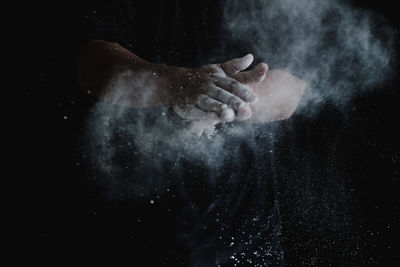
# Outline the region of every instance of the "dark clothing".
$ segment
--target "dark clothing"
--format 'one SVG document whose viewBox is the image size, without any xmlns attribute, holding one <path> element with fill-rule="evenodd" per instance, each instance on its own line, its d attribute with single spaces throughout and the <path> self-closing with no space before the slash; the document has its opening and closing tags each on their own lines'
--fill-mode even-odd
<svg viewBox="0 0 400 267">
<path fill-rule="evenodd" d="M 261 127 L 249 132 L 245 137 L 231 132 L 229 126 L 222 126 L 217 138 L 209 138 L 175 140 L 180 131 L 175 124 L 165 123 L 175 116 L 172 111 L 159 108 L 128 110 L 99 103 L 92 111 L 88 126 L 84 152 L 92 163 L 92 176 L 108 198 L 98 209 L 102 216 L 98 216 L 99 234 L 106 237 L 102 241 L 107 248 L 103 251 L 119 259 L 127 259 L 138 266 L 234 266 L 277 266 L 283 264 L 283 254 L 280 242 L 280 218 L 275 186 L 275 175 L 268 153 L 273 149 L 273 136 L 269 135 L 269 127 Z M 233 43 L 224 27 L 222 1 L 198 1 L 119 1 L 91 4 L 82 18 L 84 23 L 81 41 L 85 42 L 91 39 L 101 39 L 119 43 L 139 56 L 151 62 L 188 67 L 193 67 L 216 62 L 222 62 L 245 54 L 244 47 L 240 42 Z M 165 111 L 167 116 L 158 116 Z"/>
<path fill-rule="evenodd" d="M 223 1 L 215 1 L 211 0 L 203 1 L 150 0 L 148 1 L 103 1 L 94 1 L 95 5 L 90 5 L 83 16 L 85 32 L 81 40 L 94 39 L 100 39 L 117 42 L 129 50 L 151 62 L 182 66 L 196 66 L 229 60 L 232 56 L 238 57 L 248 53 L 244 44 L 237 41 L 233 42 L 223 23 Z"/>
<path fill-rule="evenodd" d="M 13 169 L 5 174 L 7 196 L 5 220 L 6 224 L 6 255 L 12 255 L 12 261 L 48 266 L 85 264 L 89 266 L 183 266 L 207 261 L 214 266 L 217 258 L 223 260 L 231 248 L 241 255 L 239 244 L 243 236 L 260 240 L 242 247 L 253 253 L 253 264 L 243 261 L 242 265 L 255 266 L 265 263 L 258 256 L 259 247 L 267 247 L 269 241 L 280 239 L 265 223 L 279 227 L 279 215 L 282 216 L 286 263 L 292 266 L 363 266 L 368 265 L 399 266 L 398 240 L 394 239 L 398 226 L 398 145 L 399 130 L 392 123 L 398 121 L 399 75 L 392 83 L 366 95 L 360 93 L 344 111 L 332 103 L 320 109 L 314 106 L 305 111 L 317 109 L 316 114 L 303 113 L 279 124 L 280 131 L 275 142 L 266 135 L 273 126 L 269 124 L 253 133 L 261 150 L 247 149 L 248 143 L 236 141 L 224 151 L 229 155 L 238 155 L 233 146 L 252 153 L 246 153 L 248 160 L 226 160 L 228 166 L 212 173 L 190 161 L 184 166 L 173 187 L 165 187 L 164 195 L 146 195 L 139 201 L 129 198 L 133 183 L 128 171 L 120 175 L 102 173 L 94 175 L 92 169 L 86 170 L 89 160 L 104 155 L 103 150 L 92 154 L 85 146 L 82 127 L 88 125 L 88 111 L 94 102 L 73 84 L 78 32 L 82 32 L 81 45 L 98 28 L 97 23 L 87 24 L 93 17 L 92 12 L 85 12 L 76 18 L 74 4 L 81 5 L 83 1 L 33 1 L 27 2 L 13 1 L 14 13 L 6 9 L 6 81 L 11 78 L 5 89 L 14 95 L 5 98 L 12 116 L 11 125 L 4 123 L 6 133 L 9 128 L 14 138 L 6 143 L 12 146 L 11 160 Z M 247 53 L 246 46 L 221 41 L 218 46 L 230 45 L 236 48 L 216 53 L 220 62 Z M 117 152 L 121 162 L 135 163 L 128 142 L 119 142 L 127 154 Z M 99 20 L 114 12 L 116 8 L 107 8 L 100 14 L 99 1 L 92 1 Z M 394 1 L 390 9 L 383 0 L 371 6 L 397 14 Z M 312 50 L 310 59 L 303 63 L 307 65 L 324 59 L 324 55 Z M 122 196 L 119 201 L 107 199 L 103 195 L 115 193 L 113 188 L 120 189 Z M 277 45 L 267 48 L 269 54 L 286 49 L 285 43 L 282 49 Z M 101 186 L 93 178 L 105 181 L 120 181 L 109 186 Z M 275 183 L 279 176 L 279 208 L 276 200 Z M 227 224 L 233 234 L 218 235 Z M 152 42 L 140 40 L 143 49 L 153 46 Z M 152 169 L 152 164 L 145 164 L 142 177 L 150 178 L 143 173 Z M 390 35 L 379 23 L 375 29 Z M 166 164 L 165 169 L 177 173 L 176 169 Z M 165 41 L 178 42 L 166 34 Z M 119 259 L 126 260 L 132 264 L 118 264 Z M 243 11 L 242 4 L 260 1 L 238 1 Z M 126 28 L 119 26 L 111 28 L 113 32 Z M 276 23 L 266 28 L 275 32 Z M 167 54 L 166 46 L 160 45 L 162 53 Z M 270 145 L 276 146 L 270 157 L 269 151 Z M 271 58 L 264 57 L 272 70 Z M 175 9 L 168 0 L 169 13 Z M 201 63 L 187 60 L 188 66 Z M 356 1 L 368 8 L 367 1 Z M 177 187 L 184 178 L 185 187 Z M 202 231 L 197 231 L 205 225 L 211 226 Z M 236 260 L 228 258 L 228 264 L 233 264 Z M 272 215 L 256 217 L 255 213 Z M 315 10 L 308 10 L 307 14 L 313 15 Z M 276 61 L 282 61 L 279 52 Z M 191 211 L 189 203 L 196 204 Z M 210 186 L 213 178 L 217 184 Z M 286 1 L 262 1 L 280 3 Z M 355 16 L 363 15 L 355 10 Z M 333 13 L 333 19 L 341 23 Z M 141 56 L 151 58 L 143 52 Z M 171 63 L 176 56 L 170 56 Z M 159 53 L 150 49 L 149 53 Z M 283 251 L 275 244 L 278 251 Z"/>
</svg>

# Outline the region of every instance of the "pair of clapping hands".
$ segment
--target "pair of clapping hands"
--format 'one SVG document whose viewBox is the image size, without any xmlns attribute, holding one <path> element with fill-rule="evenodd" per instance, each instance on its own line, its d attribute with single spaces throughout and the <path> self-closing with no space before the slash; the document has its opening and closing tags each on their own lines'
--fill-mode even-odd
<svg viewBox="0 0 400 267">
<path fill-rule="evenodd" d="M 193 69 L 187 69 L 181 72 L 173 89 L 169 96 L 175 98 L 171 102 L 176 113 L 183 118 L 192 122 L 192 131 L 199 135 L 206 129 L 219 123 L 237 121 L 244 121 L 254 123 L 262 123 L 289 118 L 294 112 L 304 92 L 306 85 L 303 80 L 287 72 L 279 70 L 268 71 L 268 66 L 264 63 L 257 64 L 252 70 L 242 71 L 250 66 L 254 59 L 253 55 L 249 54 L 241 58 L 236 58 L 221 64 L 212 64 Z"/>
</svg>

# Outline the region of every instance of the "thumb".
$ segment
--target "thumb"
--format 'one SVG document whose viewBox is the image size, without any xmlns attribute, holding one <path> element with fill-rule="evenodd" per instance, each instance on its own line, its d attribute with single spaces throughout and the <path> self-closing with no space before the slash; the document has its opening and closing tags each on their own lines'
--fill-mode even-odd
<svg viewBox="0 0 400 267">
<path fill-rule="evenodd" d="M 250 66 L 254 59 L 253 55 L 252 54 L 248 54 L 245 56 L 240 58 L 236 58 L 220 64 L 220 66 L 228 76 L 231 75 L 232 75 L 240 71 L 245 69 Z"/>
</svg>

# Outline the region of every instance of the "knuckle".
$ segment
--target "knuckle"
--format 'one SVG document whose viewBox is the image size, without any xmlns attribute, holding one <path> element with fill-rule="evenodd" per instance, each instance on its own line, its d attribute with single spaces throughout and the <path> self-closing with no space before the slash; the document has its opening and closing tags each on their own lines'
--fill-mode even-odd
<svg viewBox="0 0 400 267">
<path fill-rule="evenodd" d="M 201 103 L 202 99 L 202 95 L 200 94 L 196 96 L 194 100 L 196 103 Z"/>
<path fill-rule="evenodd" d="M 217 64 L 209 64 L 211 65 L 207 65 L 207 69 L 206 69 L 208 74 L 211 75 L 220 75 L 224 74 L 224 71 L 221 65 Z"/>
<path fill-rule="evenodd" d="M 210 104 L 210 100 L 209 97 L 208 97 L 205 95 L 201 95 L 200 100 L 199 100 L 201 104 L 206 106 Z"/>
<path fill-rule="evenodd" d="M 240 97 L 246 97 L 250 94 L 250 90 L 246 87 L 244 86 L 238 85 L 234 88 L 233 93 L 239 96 Z"/>
<path fill-rule="evenodd" d="M 234 80 L 232 80 L 228 82 L 228 86 L 233 89 L 235 89 L 239 87 L 238 84 L 238 82 Z"/>
<path fill-rule="evenodd" d="M 211 86 L 205 86 L 203 92 L 204 95 L 208 95 L 212 96 L 216 94 L 217 93 L 216 89 Z"/>
<path fill-rule="evenodd" d="M 200 87 L 199 85 L 199 93 L 201 94 L 205 94 L 209 93 L 211 89 L 210 88 L 209 84 L 207 83 L 202 83 Z"/>
<path fill-rule="evenodd" d="M 216 88 L 214 94 L 215 92 L 215 95 L 217 99 L 221 99 L 224 95 L 224 91 L 218 88 Z"/>
<path fill-rule="evenodd" d="M 252 89 L 247 88 L 243 88 L 241 91 L 241 95 L 244 97 L 248 98 L 252 96 L 253 94 L 251 90 Z"/>
<path fill-rule="evenodd" d="M 232 96 L 228 99 L 228 102 L 232 105 L 236 105 L 236 104 L 241 102 L 240 99 L 236 98 L 238 97 Z"/>
<path fill-rule="evenodd" d="M 218 70 L 218 66 L 215 64 L 210 64 L 208 65 L 207 65 L 204 67 L 205 71 L 210 72 L 214 72 Z"/>
<path fill-rule="evenodd" d="M 216 64 L 209 64 L 209 67 L 213 69 L 216 69 L 220 67 Z"/>
</svg>

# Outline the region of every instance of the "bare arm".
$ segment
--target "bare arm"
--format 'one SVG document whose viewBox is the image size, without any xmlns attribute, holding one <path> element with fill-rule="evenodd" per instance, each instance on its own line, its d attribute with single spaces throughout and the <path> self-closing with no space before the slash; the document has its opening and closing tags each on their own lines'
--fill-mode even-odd
<svg viewBox="0 0 400 267">
<path fill-rule="evenodd" d="M 193 69 L 183 68 L 151 63 L 139 57 L 115 43 L 98 40 L 91 42 L 82 50 L 78 57 L 78 83 L 83 90 L 107 101 L 136 108 L 163 105 L 189 105 L 194 107 L 197 111 L 189 113 L 198 116 L 209 116 L 227 121 L 236 118 L 247 118 L 252 113 L 247 103 L 255 102 L 258 98 L 250 87 L 228 76 L 224 71 L 233 69 L 237 71 L 248 67 L 254 58 L 250 55 L 221 64 L 212 64 Z"/>
<path fill-rule="evenodd" d="M 78 83 L 81 89 L 102 99 L 108 100 L 110 91 L 112 87 L 117 85 L 118 80 L 124 81 L 129 84 L 126 76 L 130 74 L 149 73 L 158 73 L 159 76 L 168 76 L 168 72 L 173 72 L 172 67 L 167 68 L 166 66 L 151 63 L 137 56 L 119 45 L 120 44 L 99 40 L 89 42 L 80 52 L 77 61 L 77 77 Z M 128 90 L 129 99 L 125 98 L 121 99 L 121 103 L 115 103 L 118 104 L 127 105 L 131 107 L 142 107 L 163 105 L 167 105 L 168 98 L 164 97 L 165 92 L 162 88 L 161 83 L 151 88 L 153 90 L 144 103 L 142 96 L 146 88 L 132 88 L 136 90 Z"/>
<path fill-rule="evenodd" d="M 195 69 L 190 69 L 151 63 L 139 57 L 115 43 L 98 40 L 89 43 L 80 52 L 77 62 L 77 76 L 80 87 L 86 92 L 106 101 L 135 108 L 165 105 L 172 105 L 177 113 L 182 117 L 199 123 L 202 130 L 205 125 L 214 125 L 221 122 L 236 120 L 244 120 L 254 123 L 262 123 L 290 117 L 296 108 L 305 88 L 305 82 L 295 76 L 283 71 L 273 70 L 267 73 L 269 67 L 264 63 L 260 63 L 253 69 L 249 71 L 241 71 L 248 67 L 254 59 L 251 55 L 241 58 L 234 59 L 221 64 L 211 64 Z"/>
</svg>

